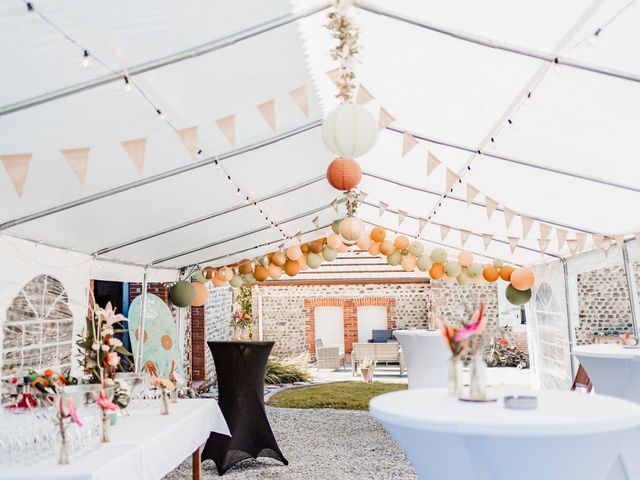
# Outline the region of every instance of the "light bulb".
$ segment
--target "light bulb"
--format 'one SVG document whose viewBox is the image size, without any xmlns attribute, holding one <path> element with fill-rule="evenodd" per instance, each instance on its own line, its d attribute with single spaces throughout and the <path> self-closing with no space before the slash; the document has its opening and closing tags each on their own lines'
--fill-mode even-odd
<svg viewBox="0 0 640 480">
<path fill-rule="evenodd" d="M 124 80 L 125 84 L 124 89 L 125 87 L 125 92 L 127 92 L 127 93 L 131 91 L 131 86 L 129 80 L 127 76 L 124 76 Z"/>
<path fill-rule="evenodd" d="M 559 73 L 561 69 L 557 58 L 554 59 L 555 68 L 555 72 L 558 73 Z"/>
<path fill-rule="evenodd" d="M 90 57 L 89 56 L 89 52 L 86 50 L 84 50 L 83 59 L 82 64 L 84 68 L 87 68 L 89 65 L 89 61 Z"/>
</svg>

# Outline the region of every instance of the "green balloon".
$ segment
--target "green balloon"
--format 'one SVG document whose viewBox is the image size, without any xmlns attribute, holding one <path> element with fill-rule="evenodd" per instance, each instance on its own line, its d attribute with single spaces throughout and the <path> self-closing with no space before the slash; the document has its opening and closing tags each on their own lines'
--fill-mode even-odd
<svg viewBox="0 0 640 480">
<path fill-rule="evenodd" d="M 503 261 L 499 259 L 494 259 L 493 264 L 494 267 L 497 268 L 501 268 L 503 265 Z"/>
<path fill-rule="evenodd" d="M 467 268 L 463 268 L 460 273 L 456 278 L 457 283 L 460 285 L 464 285 L 468 284 L 471 280 L 467 272 Z"/>
<path fill-rule="evenodd" d="M 516 289 L 510 284 L 506 287 L 506 297 L 508 301 L 512 304 L 516 306 L 520 306 L 525 304 L 531 299 L 532 293 L 531 289 L 520 291 Z"/>
<path fill-rule="evenodd" d="M 387 261 L 389 265 L 396 266 L 400 265 L 400 264 L 402 260 L 402 255 L 401 251 L 397 250 L 393 251 L 388 257 L 387 255 Z"/>
<path fill-rule="evenodd" d="M 412 241 L 409 246 L 409 251 L 414 257 L 418 258 L 422 256 L 424 252 L 424 246 L 421 242 L 417 241 Z"/>
<path fill-rule="evenodd" d="M 180 307 L 187 307 L 191 305 L 196 296 L 196 291 L 194 287 L 190 282 L 186 281 L 180 281 L 170 288 L 169 293 L 169 299 L 175 306 Z"/>
<path fill-rule="evenodd" d="M 404 256 L 408 255 L 410 253 L 409 250 L 410 249 L 404 249 L 401 251 L 401 255 Z"/>
<path fill-rule="evenodd" d="M 446 261 L 447 257 L 447 253 L 443 248 L 439 247 L 437 247 L 431 252 L 431 256 L 430 257 L 433 263 L 443 263 Z"/>
<path fill-rule="evenodd" d="M 265 267 L 268 266 L 269 261 L 267 256 L 259 256 L 255 258 L 255 260 L 256 262 Z"/>
<path fill-rule="evenodd" d="M 201 269 L 194 274 L 195 279 L 197 282 L 205 284 L 208 281 L 204 276 Z"/>
<path fill-rule="evenodd" d="M 327 261 L 331 262 L 335 260 L 337 258 L 338 252 L 337 250 L 327 245 L 325 245 L 325 246 L 322 253 L 322 257 Z"/>
<path fill-rule="evenodd" d="M 343 219 L 337 219 L 333 221 L 331 226 L 334 233 L 338 235 L 340 235 L 340 223 L 341 223 Z"/>
<path fill-rule="evenodd" d="M 450 260 L 445 264 L 444 271 L 446 276 L 452 278 L 458 277 L 461 273 L 462 272 L 462 268 L 458 261 Z"/>
<path fill-rule="evenodd" d="M 245 283 L 252 283 L 256 281 L 255 277 L 254 277 L 253 273 L 249 273 L 247 274 L 243 274 L 242 277 Z"/>
<path fill-rule="evenodd" d="M 429 256 L 427 255 L 423 255 L 418 258 L 417 262 L 417 266 L 418 270 L 425 272 L 430 270 L 432 266 L 432 262 Z"/>
<path fill-rule="evenodd" d="M 467 272 L 469 277 L 473 279 L 480 277 L 483 273 L 483 268 L 481 264 L 477 263 L 472 263 L 471 265 L 467 267 Z"/>
<path fill-rule="evenodd" d="M 238 288 L 242 286 L 244 282 L 243 278 L 239 275 L 234 275 L 230 281 L 229 282 L 230 285 L 234 288 Z"/>
<path fill-rule="evenodd" d="M 319 255 L 315 253 L 311 252 L 309 252 L 307 256 L 307 264 L 310 268 L 315 269 L 319 268 L 322 262 L 322 257 Z"/>
</svg>

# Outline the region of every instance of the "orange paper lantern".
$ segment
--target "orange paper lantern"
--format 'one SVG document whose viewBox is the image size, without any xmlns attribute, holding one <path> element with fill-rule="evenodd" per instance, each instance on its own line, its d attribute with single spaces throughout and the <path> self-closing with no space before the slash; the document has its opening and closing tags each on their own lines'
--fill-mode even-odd
<svg viewBox="0 0 640 480">
<path fill-rule="evenodd" d="M 402 251 L 403 250 L 409 247 L 409 239 L 405 236 L 402 235 L 397 237 L 394 241 L 394 245 L 397 249 Z"/>
<path fill-rule="evenodd" d="M 379 247 L 380 253 L 386 256 L 390 255 L 395 249 L 394 244 L 389 240 L 385 240 L 380 243 Z"/>
<path fill-rule="evenodd" d="M 373 242 L 380 243 L 385 240 L 386 235 L 386 231 L 381 227 L 376 227 L 374 228 L 373 228 L 370 235 Z"/>
<path fill-rule="evenodd" d="M 191 282 L 194 288 L 196 293 L 195 297 L 190 306 L 199 307 L 203 306 L 206 302 L 208 298 L 208 288 L 204 284 L 197 282 Z"/>
<path fill-rule="evenodd" d="M 269 273 L 267 268 L 261 265 L 256 265 L 253 274 L 255 279 L 260 282 L 265 281 L 269 277 Z"/>
<path fill-rule="evenodd" d="M 326 176 L 330 185 L 336 189 L 344 191 L 353 189 L 359 184 L 362 178 L 362 170 L 358 162 L 356 160 L 339 157 L 330 163 L 327 169 Z"/>
<path fill-rule="evenodd" d="M 433 263 L 430 270 L 429 269 L 429 274 L 432 279 L 437 280 L 443 277 L 444 275 L 444 264 L 442 263 Z"/>
<path fill-rule="evenodd" d="M 500 278 L 501 278 L 506 281 L 510 281 L 510 279 L 511 275 L 515 268 L 509 265 L 504 265 L 500 268 L 499 272 Z"/>
<path fill-rule="evenodd" d="M 287 260 L 287 261 L 284 266 L 284 270 L 287 275 L 292 277 L 298 274 L 300 269 L 300 264 L 296 261 L 291 260 Z"/>
<path fill-rule="evenodd" d="M 515 289 L 520 291 L 524 291 L 528 290 L 533 287 L 535 278 L 534 273 L 531 269 L 523 267 L 514 269 L 510 277 L 511 284 Z"/>
<path fill-rule="evenodd" d="M 483 278 L 489 282 L 495 282 L 499 277 L 499 271 L 494 266 L 490 264 L 486 264 L 483 268 Z"/>
</svg>

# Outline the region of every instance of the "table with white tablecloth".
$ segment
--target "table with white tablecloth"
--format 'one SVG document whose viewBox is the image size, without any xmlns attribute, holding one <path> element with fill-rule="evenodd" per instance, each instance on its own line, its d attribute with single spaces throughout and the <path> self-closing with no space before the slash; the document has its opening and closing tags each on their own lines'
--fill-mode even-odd
<svg viewBox="0 0 640 480">
<path fill-rule="evenodd" d="M 640 406 L 632 402 L 603 395 L 585 395 L 574 392 L 545 390 L 535 391 L 516 390 L 515 394 L 530 394 L 538 397 L 538 408 L 534 410 L 511 410 L 504 407 L 502 397 L 510 391 L 490 391 L 499 401 L 491 403 L 478 403 L 464 402 L 448 396 L 445 389 L 416 389 L 380 395 L 370 401 L 370 410 L 373 416 L 391 433 L 407 456 L 421 478 L 432 480 L 443 480 L 455 478 L 486 480 L 518 480 L 563 479 L 604 480 L 616 465 L 621 448 L 640 424 Z"/>
<path fill-rule="evenodd" d="M 405 362 L 407 370 L 409 387 L 411 389 L 417 388 L 444 387 L 448 382 L 448 361 L 451 355 L 450 351 L 446 346 L 441 331 L 437 330 L 396 330 L 393 334 L 402 347 Z"/>
<path fill-rule="evenodd" d="M 229 435 L 229 430 L 217 402 L 212 399 L 194 399 L 192 400 L 180 400 L 175 404 L 170 404 L 170 415 L 161 416 L 158 408 L 133 411 L 129 416 L 121 417 L 111 429 L 111 442 L 99 445 L 96 449 L 85 455 L 72 459 L 70 465 L 56 465 L 56 458 L 50 458 L 27 467 L 17 467 L 0 470 L 0 480 L 22 480 L 31 479 L 54 480 L 158 480 L 170 472 L 205 443 L 211 431 Z"/>
</svg>

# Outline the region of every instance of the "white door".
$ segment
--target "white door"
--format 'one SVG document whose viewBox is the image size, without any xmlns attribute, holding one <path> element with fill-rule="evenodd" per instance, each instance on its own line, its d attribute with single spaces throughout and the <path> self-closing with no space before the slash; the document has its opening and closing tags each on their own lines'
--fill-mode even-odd
<svg viewBox="0 0 640 480">
<path fill-rule="evenodd" d="M 344 328 L 343 309 L 340 307 L 316 307 L 315 312 L 315 339 L 322 339 L 323 346 L 340 346 L 344 348 Z"/>
<path fill-rule="evenodd" d="M 367 343 L 372 337 L 372 330 L 387 330 L 387 308 L 378 306 L 369 306 L 367 307 L 359 307 L 357 311 L 358 327 L 358 343 Z"/>
</svg>

